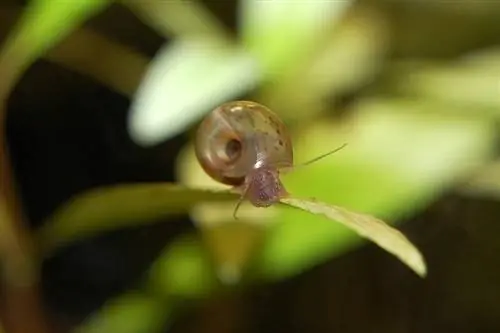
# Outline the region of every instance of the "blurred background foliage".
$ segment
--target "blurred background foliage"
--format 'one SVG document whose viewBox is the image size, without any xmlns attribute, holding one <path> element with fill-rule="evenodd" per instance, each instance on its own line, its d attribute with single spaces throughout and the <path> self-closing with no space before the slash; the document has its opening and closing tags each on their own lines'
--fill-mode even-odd
<svg viewBox="0 0 500 333">
<path fill-rule="evenodd" d="M 0 35 L 4 41 L 0 61 L 0 99 L 7 114 L 5 131 L 24 208 L 36 246 L 34 256 L 42 261 L 41 300 L 53 332 L 393 332 L 497 332 L 500 328 L 500 271 L 497 264 L 500 173 L 498 158 L 498 121 L 500 103 L 500 2 L 492 1 L 345 0 L 339 1 L 198 1 L 2 0 L 0 8 Z M 250 99 L 269 106 L 285 120 L 292 134 L 297 162 L 304 161 L 348 141 L 348 147 L 334 156 L 285 176 L 284 181 L 290 192 L 365 212 L 395 223 L 424 252 L 430 276 L 423 281 L 387 253 L 331 221 L 299 211 L 274 207 L 263 210 L 243 205 L 238 223 L 232 220 L 232 197 L 179 189 L 168 182 L 210 189 L 220 187 L 204 174 L 193 156 L 192 139 L 197 122 L 218 104 L 233 99 Z M 32 320 L 28 310 L 18 320 Z"/>
</svg>

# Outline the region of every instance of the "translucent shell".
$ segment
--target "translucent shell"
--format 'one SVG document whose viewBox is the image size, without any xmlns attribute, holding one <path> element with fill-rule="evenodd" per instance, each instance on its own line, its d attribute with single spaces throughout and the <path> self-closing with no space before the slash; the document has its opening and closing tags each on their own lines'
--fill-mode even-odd
<svg viewBox="0 0 500 333">
<path fill-rule="evenodd" d="M 264 106 L 254 102 L 246 101 L 233 101 L 222 105 L 211 112 L 201 123 L 196 134 L 195 150 L 197 158 L 205 172 L 212 178 L 224 184 L 243 187 L 254 205 L 261 206 L 266 206 L 276 201 L 275 195 L 285 195 L 279 180 L 279 169 L 293 167 L 293 150 L 290 137 L 285 126 L 275 113 Z"/>
</svg>

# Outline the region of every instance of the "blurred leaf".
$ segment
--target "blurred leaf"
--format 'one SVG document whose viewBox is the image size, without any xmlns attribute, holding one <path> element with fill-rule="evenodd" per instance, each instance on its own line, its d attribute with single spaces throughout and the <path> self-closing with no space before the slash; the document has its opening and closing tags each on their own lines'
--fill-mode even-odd
<svg viewBox="0 0 500 333">
<path fill-rule="evenodd" d="M 38 242 L 44 255 L 49 255 L 55 248 L 79 239 L 92 236 L 106 231 L 119 229 L 125 227 L 154 222 L 169 215 L 185 213 L 197 203 L 203 202 L 233 200 L 238 197 L 227 192 L 217 192 L 205 190 L 190 189 L 173 184 L 162 183 L 154 184 L 135 184 L 107 187 L 89 191 L 77 196 L 64 205 L 44 223 L 44 225 L 38 233 Z"/>
<path fill-rule="evenodd" d="M 429 111 L 433 105 L 401 100 L 379 100 L 373 99 L 356 105 L 353 116 L 345 123 L 336 126 L 325 120 L 306 128 L 295 134 L 296 162 L 307 160 L 345 142 L 350 144 L 336 155 L 285 176 L 284 183 L 293 195 L 313 197 L 351 210 L 363 212 L 390 221 L 398 221 L 423 208 L 451 187 L 462 181 L 491 159 L 494 154 L 496 135 L 494 123 L 472 116 L 460 116 L 452 114 L 437 114 Z M 257 261 L 260 273 L 266 279 L 282 279 L 299 273 L 334 256 L 338 256 L 362 244 L 362 239 L 349 229 L 308 213 L 289 209 L 283 210 L 270 230 L 265 244 Z"/>
<path fill-rule="evenodd" d="M 218 225 L 202 226 L 200 229 L 204 244 L 209 250 L 216 269 L 219 280 L 226 285 L 233 285 L 239 283 L 244 273 L 252 259 L 255 252 L 262 244 L 265 237 L 266 231 L 266 227 L 247 222 L 239 218 L 236 222 L 231 215 L 231 219 L 223 220 L 219 220 Z"/>
<path fill-rule="evenodd" d="M 474 196 L 496 198 L 497 200 L 500 199 L 500 161 L 496 160 L 486 166 L 478 171 L 472 178 L 467 181 L 461 189 L 461 193 L 468 195 Z"/>
<path fill-rule="evenodd" d="M 52 49 L 46 56 L 47 59 L 79 73 L 85 76 L 90 77 L 118 92 L 130 98 L 133 96 L 149 63 L 150 58 L 142 54 L 131 48 L 121 44 L 105 36 L 99 34 L 89 29 L 82 28 L 72 33 L 70 37 L 66 39 Z"/>
<path fill-rule="evenodd" d="M 210 260 L 199 237 L 195 235 L 187 235 L 180 238 L 167 248 L 156 262 L 150 272 L 150 288 L 160 294 L 193 298 L 205 297 L 222 286 L 216 277 L 216 273 L 210 264 Z M 329 218 L 344 224 L 361 235 L 375 241 L 385 249 L 399 257 L 420 275 L 424 276 L 426 272 L 426 267 L 418 250 L 401 234 L 396 230 L 389 227 L 379 220 L 362 214 L 351 212 L 339 207 L 319 203 L 312 201 L 293 199 L 284 199 L 282 203 L 305 210 L 309 214 L 327 214 Z M 307 220 L 303 219 L 302 230 L 315 227 L 312 223 L 304 224 Z M 271 268 L 261 267 L 262 263 L 257 263 L 261 273 L 266 273 Z M 257 278 L 268 277 L 256 275 Z M 329 220 L 328 224 L 336 224 Z M 280 237 L 287 237 L 283 233 Z M 269 246 L 265 242 L 263 246 Z M 281 259 L 276 256 L 276 260 Z"/>
<path fill-rule="evenodd" d="M 92 16 L 105 9 L 112 2 L 108 0 L 90 0 L 68 1 L 46 0 L 33 0 L 28 6 L 19 22 L 9 36 L 0 55 L 0 71 L 2 75 L 0 79 L 0 101 L 6 97 L 24 71 L 38 58 L 45 54 L 48 50 L 67 36 L 70 32 Z"/>
<path fill-rule="evenodd" d="M 171 309 L 165 303 L 145 294 L 137 293 L 128 293 L 116 298 L 112 301 L 108 302 L 100 311 L 89 318 L 80 326 L 74 330 L 74 333 L 108 333 L 112 332 L 129 333 L 147 333 L 163 332 L 168 320 L 171 315 Z"/>
<path fill-rule="evenodd" d="M 193 221 L 198 227 L 205 247 L 210 256 L 220 281 L 226 284 L 233 284 L 238 282 L 242 279 L 254 257 L 256 251 L 258 251 L 264 241 L 271 221 L 270 217 L 276 216 L 278 208 L 270 206 L 266 209 L 257 209 L 250 205 L 242 205 L 238 211 L 238 221 L 234 220 L 233 212 L 237 201 L 233 202 L 206 202 L 198 204 L 190 210 L 190 215 Z M 187 144 L 178 155 L 176 166 L 176 178 L 188 187 L 215 190 L 221 190 L 227 188 L 227 186 L 217 182 L 208 176 L 201 168 L 194 153 L 194 148 L 192 144 Z"/>
<path fill-rule="evenodd" d="M 323 215 L 335 221 L 340 223 L 356 232 L 358 235 L 374 242 L 382 248 L 397 257 L 419 275 L 424 278 L 427 273 L 427 268 L 421 253 L 404 235 L 397 230 L 389 226 L 382 221 L 374 217 L 350 211 L 344 208 L 319 202 L 312 199 L 298 199 L 293 197 L 280 200 L 283 203 L 298 208 L 311 213 Z"/>
<path fill-rule="evenodd" d="M 131 116 L 129 120 L 129 131 L 136 142 L 143 145 L 151 145 L 167 139 L 180 133 L 217 105 L 237 96 L 250 89 L 256 84 L 259 78 L 259 71 L 255 62 L 249 55 L 219 40 L 203 37 L 180 40 L 164 48 L 158 53 L 150 66 L 133 102 Z"/>
<path fill-rule="evenodd" d="M 180 237 L 166 248 L 154 264 L 150 271 L 149 287 L 155 292 L 159 294 L 167 294 L 172 297 L 197 298 L 204 297 L 215 291 L 220 285 L 203 243 L 198 235 L 191 234 Z"/>
<path fill-rule="evenodd" d="M 296 66 L 301 64 L 320 44 L 328 30 L 338 21 L 353 2 L 349 0 L 335 1 L 313 0 L 305 1 L 287 1 L 279 0 L 271 1 L 249 0 L 241 0 L 239 18 L 242 34 L 242 42 L 248 51 L 257 57 L 263 68 L 265 79 L 273 78 L 287 73 Z"/>
<path fill-rule="evenodd" d="M 481 107 L 494 107 L 498 110 L 500 106 L 500 91 L 498 78 L 500 77 L 500 67 L 489 67 L 488 69 L 478 70 L 471 68 L 467 68 L 459 65 L 451 68 L 429 68 L 410 74 L 410 86 L 406 88 L 415 92 L 420 98 L 432 98 L 460 105 L 467 105 L 474 109 Z"/>
<path fill-rule="evenodd" d="M 217 38 L 215 37 L 226 38 L 226 32 L 224 27 L 212 13 L 199 1 L 173 1 L 151 0 L 147 1 L 137 0 L 124 0 L 123 2 L 129 6 L 133 11 L 137 15 L 146 23 L 165 36 L 173 35 L 176 37 L 180 36 L 184 37 L 189 36 L 206 36 L 209 38 Z"/>
<path fill-rule="evenodd" d="M 326 40 L 318 52 L 312 57 L 311 62 L 302 79 L 310 86 L 310 90 L 322 92 L 324 97 L 331 93 L 340 94 L 346 94 L 366 84 L 377 75 L 386 60 L 388 50 L 389 34 L 386 18 L 377 11 L 370 8 L 364 8 L 360 6 L 356 6 L 335 30 Z"/>
<path fill-rule="evenodd" d="M 333 32 L 329 33 L 318 48 L 315 53 L 311 55 L 306 63 L 296 67 L 289 77 L 278 84 L 265 86 L 264 91 L 259 94 L 259 99 L 263 100 L 267 106 L 276 111 L 284 120 L 289 122 L 309 119 L 322 112 L 332 112 L 329 102 L 334 98 L 351 93 L 370 82 L 381 69 L 386 56 L 388 40 L 388 29 L 383 17 L 377 11 L 359 6 L 355 6 L 345 16 Z"/>
<path fill-rule="evenodd" d="M 499 116 L 500 104 L 500 85 L 499 81 L 500 73 L 500 49 L 488 49 L 480 52 L 476 52 L 451 63 L 447 62 L 437 63 L 409 61 L 398 64 L 393 70 L 394 76 L 391 83 L 391 88 L 420 99 L 430 99 L 444 103 L 449 103 L 456 107 L 457 111 L 466 111 L 480 115 L 487 115 L 491 114 Z"/>
</svg>

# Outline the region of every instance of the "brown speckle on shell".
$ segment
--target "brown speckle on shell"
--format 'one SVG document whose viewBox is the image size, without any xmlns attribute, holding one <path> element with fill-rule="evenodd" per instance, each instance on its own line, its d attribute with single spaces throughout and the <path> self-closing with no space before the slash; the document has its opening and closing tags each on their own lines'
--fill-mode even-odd
<svg viewBox="0 0 500 333">
<path fill-rule="evenodd" d="M 214 110 L 202 121 L 197 132 L 195 148 L 198 161 L 207 174 L 216 181 L 237 187 L 245 193 L 245 197 L 255 206 L 267 206 L 279 200 L 279 196 L 286 193 L 279 179 L 278 168 L 293 166 L 293 153 L 289 135 L 285 127 L 277 115 L 264 106 L 254 102 L 244 101 L 234 101 L 222 105 Z"/>
</svg>

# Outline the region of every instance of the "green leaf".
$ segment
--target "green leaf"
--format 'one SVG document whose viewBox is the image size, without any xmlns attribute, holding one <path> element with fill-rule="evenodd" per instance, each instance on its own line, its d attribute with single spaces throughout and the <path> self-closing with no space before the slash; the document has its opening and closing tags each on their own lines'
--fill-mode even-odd
<svg viewBox="0 0 500 333">
<path fill-rule="evenodd" d="M 129 124 L 129 131 L 134 141 L 142 145 L 153 145 L 180 133 L 216 106 L 249 90 L 258 82 L 260 74 L 256 62 L 247 53 L 219 40 L 206 37 L 191 37 L 176 42 L 160 50 L 151 64 L 137 92 L 133 102 Z"/>
<path fill-rule="evenodd" d="M 382 248 L 394 255 L 407 265 L 419 275 L 424 278 L 427 273 L 427 268 L 425 262 L 421 253 L 402 233 L 386 224 L 382 221 L 374 217 L 368 215 L 350 211 L 344 208 L 319 202 L 312 199 L 299 199 L 291 197 L 290 198 L 282 199 L 281 202 L 288 205 L 315 214 L 324 215 L 330 219 L 340 223 L 357 233 L 358 235 L 374 242 Z"/>
<path fill-rule="evenodd" d="M 322 112 L 332 112 L 329 102 L 339 96 L 347 95 L 368 84 L 383 67 L 383 63 L 386 59 L 388 37 L 389 33 L 385 18 L 376 11 L 361 7 L 354 6 L 333 31 L 325 36 L 320 46 L 314 53 L 310 55 L 305 63 L 294 68 L 292 73 L 277 84 L 266 85 L 259 93 L 259 97 L 266 101 L 267 106 L 279 113 L 286 122 L 298 122 L 302 119 L 308 120 Z M 291 60 L 286 57 L 285 61 Z"/>
<path fill-rule="evenodd" d="M 199 236 L 187 235 L 180 238 L 168 247 L 156 262 L 150 273 L 150 288 L 159 294 L 188 298 L 195 298 L 206 297 L 217 290 L 221 288 L 221 284 L 211 263 L 208 255 Z M 282 200 L 283 204 L 302 209 L 306 215 L 319 214 L 327 216 L 329 220 L 325 221 L 334 226 L 339 222 L 359 235 L 375 242 L 383 248 L 396 256 L 422 277 L 426 276 L 427 270 L 423 257 L 417 248 L 401 233 L 380 220 L 370 216 L 350 211 L 344 208 L 306 199 L 287 198 Z M 270 267 L 263 266 L 269 261 L 256 262 L 257 273 L 253 275 L 257 280 L 270 278 L 269 273 Z M 302 231 L 308 228 L 315 229 L 316 225 L 310 224 L 305 225 L 306 219 L 302 219 Z M 296 251 L 310 252 L 297 246 Z M 282 258 L 286 260 L 288 257 L 274 257 L 278 261 Z M 269 243 L 262 244 L 266 247 L 275 244 Z M 282 234 L 277 237 L 285 237 L 289 235 Z M 278 267 L 283 267 L 283 264 L 278 264 Z M 274 256 L 282 253 L 275 252 Z"/>
<path fill-rule="evenodd" d="M 154 184 L 132 184 L 101 188 L 89 191 L 77 196 L 64 205 L 53 214 L 39 231 L 37 235 L 40 248 L 44 255 L 48 255 L 57 248 L 73 241 L 95 235 L 104 232 L 137 225 L 155 222 L 162 218 L 175 214 L 185 213 L 196 204 L 202 202 L 234 200 L 238 196 L 226 192 L 191 189 L 168 183 L 158 183 Z"/>
<path fill-rule="evenodd" d="M 306 57 L 310 55 L 319 44 L 332 25 L 336 23 L 346 10 L 353 2 L 349 0 L 335 1 L 313 0 L 305 1 L 276 1 L 242 0 L 240 7 L 240 17 L 242 36 L 242 42 L 251 53 L 256 56 L 262 66 L 266 79 L 282 75 L 303 62 Z"/>
<path fill-rule="evenodd" d="M 441 105 L 416 101 L 373 99 L 355 105 L 351 119 L 339 125 L 327 120 L 321 120 L 293 134 L 296 163 L 301 163 L 347 142 L 348 146 L 335 155 L 284 176 L 283 180 L 288 192 L 295 196 L 310 197 L 355 211 L 378 217 L 393 223 L 422 209 L 445 191 L 473 173 L 493 157 L 496 137 L 494 124 L 485 119 L 479 119 L 475 116 L 436 112 L 436 108 L 443 112 Z M 365 243 L 365 239 L 341 224 L 307 212 L 293 209 L 276 209 L 273 214 L 260 214 L 263 209 L 254 209 L 245 214 L 245 220 L 269 226 L 260 254 L 254 259 L 257 276 L 264 280 L 278 280 L 290 277 L 329 259 L 343 254 Z M 197 163 L 192 153 L 185 153 L 179 163 L 179 179 L 193 187 L 209 185 L 209 179 Z M 198 214 L 194 216 L 201 225 L 208 222 L 206 215 Z M 226 216 L 220 207 L 217 216 Z M 228 217 L 233 207 L 226 207 Z"/>
<path fill-rule="evenodd" d="M 403 61 L 394 65 L 390 72 L 388 89 L 408 95 L 414 98 L 431 100 L 445 104 L 453 105 L 450 111 L 475 114 L 479 117 L 488 117 L 492 116 L 499 117 L 500 103 L 499 95 L 500 91 L 499 81 L 500 73 L 500 48 L 490 48 L 479 52 L 475 52 L 451 62 Z"/>
<path fill-rule="evenodd" d="M 207 36 L 210 38 L 224 38 L 228 37 L 222 23 L 199 1 L 172 1 L 152 0 L 148 1 L 136 0 L 124 0 L 123 2 L 131 8 L 135 14 L 139 16 L 145 23 L 154 28 L 160 33 L 166 37 L 193 36 Z"/>
<path fill-rule="evenodd" d="M 33 0 L 28 6 L 19 22 L 9 36 L 0 55 L 0 71 L 2 75 L 0 79 L 0 101 L 6 98 L 12 88 L 23 73 L 36 59 L 42 56 L 52 47 L 63 39 L 77 27 L 94 15 L 105 9 L 112 2 L 108 0 L 87 0 L 69 1 L 47 0 Z"/>
<path fill-rule="evenodd" d="M 141 333 L 146 332 L 150 333 L 163 332 L 165 327 L 170 319 L 172 309 L 162 301 L 149 295 L 137 292 L 130 292 L 114 299 L 106 304 L 99 312 L 93 315 L 80 326 L 74 330 L 74 333 L 107 333 L 111 332 L 130 333 Z"/>
<path fill-rule="evenodd" d="M 149 278 L 149 288 L 159 295 L 168 295 L 168 297 L 178 297 L 195 299 L 207 296 L 221 286 L 209 256 L 199 234 L 189 234 L 180 237 L 166 248 L 155 263 L 150 271 Z"/>
<path fill-rule="evenodd" d="M 411 80 L 407 81 L 400 89 L 407 93 L 413 94 L 421 98 L 430 98 L 441 101 L 458 105 L 462 107 L 467 105 L 470 109 L 489 108 L 496 110 L 497 117 L 500 104 L 500 91 L 498 78 L 500 77 L 500 64 L 492 62 L 491 66 L 483 67 L 484 63 L 474 67 L 474 63 L 467 64 L 459 63 L 452 66 L 443 67 L 437 66 L 433 67 L 429 66 L 426 68 L 410 73 Z"/>
<path fill-rule="evenodd" d="M 394 222 L 407 217 L 426 206 L 444 192 L 476 171 L 493 157 L 496 137 L 494 123 L 472 116 L 445 115 L 429 112 L 434 106 L 425 103 L 394 100 L 370 100 L 358 105 L 350 122 L 337 126 L 325 121 L 302 130 L 296 137 L 295 147 L 297 164 L 318 155 L 348 141 L 348 146 L 337 154 L 284 177 L 284 183 L 291 195 L 313 197 L 343 207 Z M 264 279 L 281 279 L 294 275 L 335 256 L 341 255 L 365 242 L 357 234 L 341 225 L 308 213 L 289 209 L 283 211 L 271 228 L 265 245 L 256 261 Z"/>
</svg>

